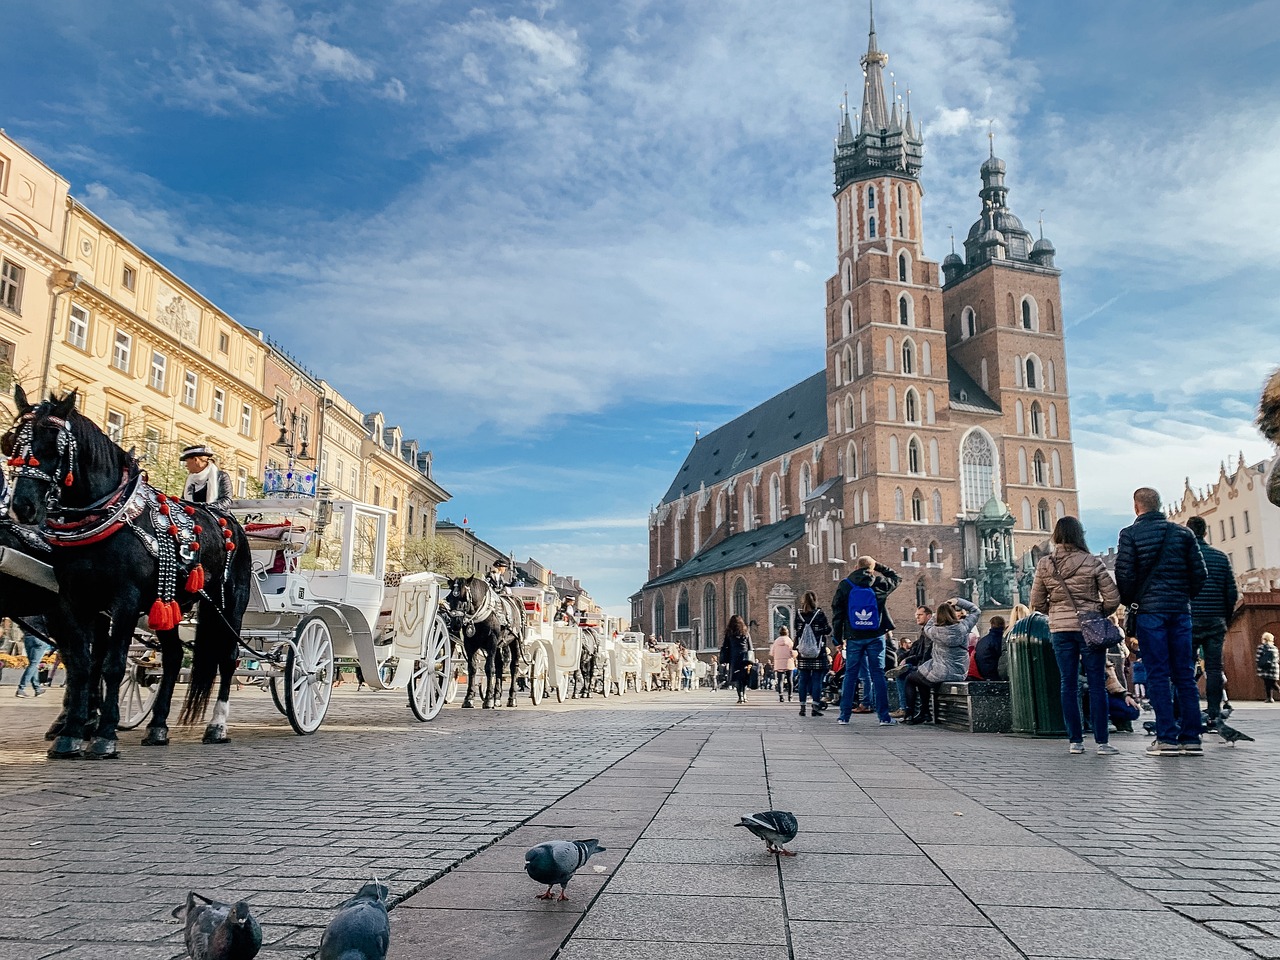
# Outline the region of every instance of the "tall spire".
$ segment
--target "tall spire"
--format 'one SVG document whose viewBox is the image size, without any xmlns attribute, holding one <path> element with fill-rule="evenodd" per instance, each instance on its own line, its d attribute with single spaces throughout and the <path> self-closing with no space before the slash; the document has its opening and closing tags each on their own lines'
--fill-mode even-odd
<svg viewBox="0 0 1280 960">
<path fill-rule="evenodd" d="M 878 50 L 874 18 L 873 0 L 869 0 L 870 6 L 870 26 L 867 52 L 860 60 L 864 73 L 864 90 L 862 116 L 862 132 L 877 132 L 888 127 L 889 121 L 883 78 L 883 68 L 888 64 L 888 55 Z"/>
</svg>

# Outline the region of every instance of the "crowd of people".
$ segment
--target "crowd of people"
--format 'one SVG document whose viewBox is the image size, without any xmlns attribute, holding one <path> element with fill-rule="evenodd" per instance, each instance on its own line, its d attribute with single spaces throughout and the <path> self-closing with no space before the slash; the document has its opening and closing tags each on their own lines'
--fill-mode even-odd
<svg viewBox="0 0 1280 960">
<path fill-rule="evenodd" d="M 872 556 L 861 556 L 836 589 L 827 614 L 812 591 L 805 593 L 791 625 L 780 627 L 762 663 L 742 616 L 730 618 L 719 653 L 720 686 L 733 688 L 739 704 L 746 704 L 749 690 L 767 689 L 782 702 L 798 701 L 799 716 L 820 717 L 838 702 L 838 724 L 847 725 L 854 714 L 876 714 L 880 726 L 931 722 L 932 694 L 942 683 L 969 680 L 1008 681 L 1007 634 L 1034 616 L 1044 616 L 1061 681 L 1059 694 L 1070 754 L 1084 753 L 1084 727 L 1087 722 L 1099 756 L 1119 753 L 1108 737 L 1112 730 L 1130 731 L 1144 709 L 1154 713 L 1155 739 L 1145 752 L 1151 756 L 1200 755 L 1202 733 L 1217 728 L 1229 708 L 1223 668 L 1224 637 L 1238 602 L 1236 579 L 1227 555 L 1207 544 L 1205 520 L 1193 516 L 1184 527 L 1166 518 L 1157 492 L 1145 487 L 1134 492 L 1134 522 L 1121 532 L 1114 576 L 1089 549 L 1079 519 L 1069 516 L 1057 520 L 1048 553 L 1038 559 L 1029 602 L 989 616 L 984 631 L 978 629 L 984 613 L 969 599 L 958 597 L 915 609 L 915 628 L 899 636 L 885 603 L 901 581 L 897 572 Z M 1263 633 L 1255 656 L 1269 703 L 1280 697 L 1280 654 L 1270 633 Z M 1203 675 L 1208 705 L 1202 714 L 1197 680 Z M 896 691 L 897 709 L 891 711 L 890 680 Z"/>
</svg>

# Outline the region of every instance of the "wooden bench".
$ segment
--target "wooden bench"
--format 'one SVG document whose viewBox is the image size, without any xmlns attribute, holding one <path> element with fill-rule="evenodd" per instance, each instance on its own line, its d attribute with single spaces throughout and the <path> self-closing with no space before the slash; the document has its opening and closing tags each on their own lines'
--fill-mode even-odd
<svg viewBox="0 0 1280 960">
<path fill-rule="evenodd" d="M 934 723 L 949 729 L 973 733 L 1009 733 L 1012 724 L 1009 682 L 968 681 L 964 682 L 944 682 L 934 692 Z"/>
</svg>

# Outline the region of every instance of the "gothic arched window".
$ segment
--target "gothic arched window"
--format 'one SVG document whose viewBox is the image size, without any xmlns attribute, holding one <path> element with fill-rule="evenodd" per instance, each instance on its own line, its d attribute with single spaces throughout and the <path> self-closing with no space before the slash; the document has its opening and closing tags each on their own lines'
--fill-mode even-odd
<svg viewBox="0 0 1280 960">
<path fill-rule="evenodd" d="M 1033 436 L 1043 436 L 1043 413 L 1039 401 L 1033 401 L 1030 410 L 1030 431 Z"/>
<path fill-rule="evenodd" d="M 742 617 L 744 621 L 748 621 L 748 594 L 746 580 L 739 576 L 734 585 L 732 603 L 732 614 Z"/>
<path fill-rule="evenodd" d="M 708 645 L 714 646 L 718 641 L 716 592 L 714 584 L 707 583 L 704 588 L 702 602 L 703 635 Z"/>
<path fill-rule="evenodd" d="M 1046 485 L 1046 465 L 1044 455 L 1039 449 L 1034 452 L 1032 463 L 1033 467 L 1033 478 L 1036 485 Z"/>
<path fill-rule="evenodd" d="M 1050 516 L 1048 502 L 1042 499 L 1037 506 L 1037 525 L 1039 530 L 1044 531 L 1048 531 L 1050 526 Z"/>
<path fill-rule="evenodd" d="M 972 307 L 966 307 L 962 313 L 961 326 L 961 336 L 963 340 L 976 335 L 977 329 L 977 323 L 976 314 Z"/>
<path fill-rule="evenodd" d="M 781 521 L 782 517 L 782 505 L 781 484 L 778 476 L 774 474 L 771 479 L 770 484 L 770 523 L 777 523 Z"/>
<path fill-rule="evenodd" d="M 901 488 L 895 488 L 894 498 L 895 504 L 895 520 L 902 521 L 905 517 L 905 502 L 903 492 Z"/>
<path fill-rule="evenodd" d="M 905 374 L 915 374 L 915 350 L 913 342 L 909 339 L 904 341 L 902 348 L 902 372 Z"/>
<path fill-rule="evenodd" d="M 678 597 L 676 617 L 676 629 L 689 629 L 689 597 L 687 588 L 682 588 Z"/>
<path fill-rule="evenodd" d="M 800 494 L 802 500 L 808 497 L 812 491 L 812 481 L 810 465 L 806 462 L 801 465 L 800 478 Z"/>
<path fill-rule="evenodd" d="M 908 282 L 909 277 L 907 253 L 901 252 L 898 258 L 898 278 L 900 282 Z"/>
<path fill-rule="evenodd" d="M 908 471 L 913 474 L 919 474 L 923 473 L 923 460 L 921 448 L 919 441 L 914 437 L 909 441 L 908 450 Z"/>
<path fill-rule="evenodd" d="M 653 634 L 658 637 L 664 637 L 666 632 L 665 619 L 665 601 L 660 593 L 655 596 L 653 603 Z"/>
<path fill-rule="evenodd" d="M 995 468 L 996 460 L 993 442 L 985 431 L 973 429 L 965 437 L 961 446 L 961 460 L 963 507 L 966 512 L 979 513 L 995 492 Z"/>
<path fill-rule="evenodd" d="M 924 522 L 925 518 L 925 510 L 924 499 L 919 489 L 913 492 L 911 501 L 912 519 L 915 522 Z"/>
<path fill-rule="evenodd" d="M 873 216 L 869 218 L 869 229 L 868 234 L 869 238 L 876 238 L 876 218 Z"/>
<path fill-rule="evenodd" d="M 903 326 L 912 326 L 912 307 L 910 298 L 906 293 L 899 297 L 899 323 Z"/>
<path fill-rule="evenodd" d="M 920 422 L 919 417 L 919 404 L 918 397 L 914 389 L 908 389 L 904 398 L 904 417 L 907 423 L 916 424 Z"/>
</svg>

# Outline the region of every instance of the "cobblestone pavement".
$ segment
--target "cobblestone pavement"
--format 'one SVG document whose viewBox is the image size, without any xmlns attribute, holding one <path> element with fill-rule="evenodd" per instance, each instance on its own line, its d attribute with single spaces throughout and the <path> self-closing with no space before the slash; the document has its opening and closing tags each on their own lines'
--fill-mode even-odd
<svg viewBox="0 0 1280 960">
<path fill-rule="evenodd" d="M 508 711 L 446 710 L 433 724 L 416 724 L 399 696 L 339 691 L 325 727 L 315 737 L 296 738 L 263 695 L 247 690 L 233 700 L 234 744 L 202 747 L 198 730 L 182 731 L 168 751 L 144 750 L 126 733 L 124 759 L 115 763 L 45 763 L 40 735 L 56 705 L 15 699 L 0 687 L 0 795 L 8 828 L 0 837 L 0 897 L 8 914 L 0 934 L 3 959 L 181 956 L 181 932 L 169 913 L 191 887 L 214 896 L 249 899 L 267 934 L 263 955 L 310 954 L 333 907 L 373 874 L 392 888 L 394 957 L 702 958 L 818 958 L 853 953 L 878 957 L 1141 957 L 1157 951 L 1164 960 L 1280 956 L 1280 815 L 1271 801 L 1280 768 L 1280 714 L 1265 706 L 1239 710 L 1232 720 L 1259 740 L 1232 750 L 1211 740 L 1204 758 L 1153 759 L 1141 755 L 1143 736 L 1116 737 L 1121 757 L 1068 756 L 1064 743 L 911 728 L 880 729 L 866 716 L 843 728 L 826 719 L 801 718 L 763 693 L 746 708 L 730 706 L 722 693 L 666 694 Z M 599 836 L 608 850 L 574 880 L 569 904 L 545 904 L 520 869 L 523 848 L 549 835 Z M 772 806 L 795 810 L 802 823 L 798 858 L 777 861 L 733 822 L 739 814 Z"/>
</svg>

